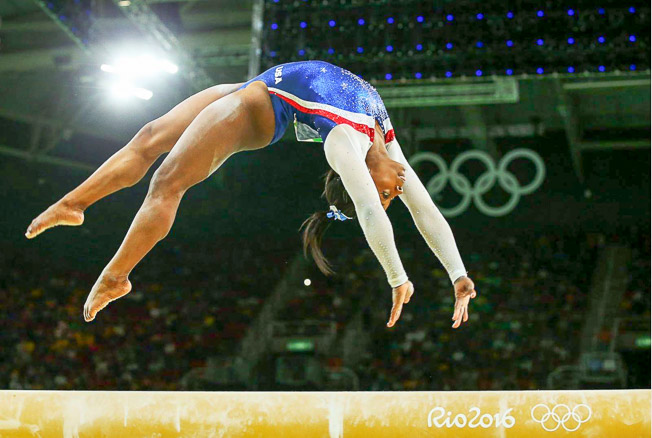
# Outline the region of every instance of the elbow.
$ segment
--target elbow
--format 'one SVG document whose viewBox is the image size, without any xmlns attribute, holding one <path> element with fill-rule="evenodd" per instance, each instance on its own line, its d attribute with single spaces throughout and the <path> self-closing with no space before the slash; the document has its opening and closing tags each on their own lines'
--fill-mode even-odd
<svg viewBox="0 0 652 438">
<path fill-rule="evenodd" d="M 382 216 L 385 212 L 382 206 L 378 202 L 378 205 L 372 204 L 367 204 L 360 206 L 356 206 L 356 212 L 359 221 L 361 225 L 372 222 L 377 218 Z"/>
</svg>

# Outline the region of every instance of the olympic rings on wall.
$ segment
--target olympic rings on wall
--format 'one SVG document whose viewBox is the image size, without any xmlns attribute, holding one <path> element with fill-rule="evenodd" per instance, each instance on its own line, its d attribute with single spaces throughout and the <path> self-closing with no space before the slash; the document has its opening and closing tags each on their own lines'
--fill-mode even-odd
<svg viewBox="0 0 652 438">
<path fill-rule="evenodd" d="M 463 196 L 459 204 L 451 208 L 439 208 L 443 215 L 447 217 L 454 217 L 464 212 L 473 201 L 476 207 L 485 215 L 496 217 L 505 215 L 514 210 L 522 195 L 530 194 L 540 187 L 545 178 L 546 171 L 544 162 L 540 155 L 530 149 L 515 149 L 504 155 L 497 165 L 488 153 L 480 150 L 472 150 L 464 152 L 456 157 L 451 164 L 450 170 L 442 157 L 432 152 L 421 152 L 414 155 L 410 158 L 409 162 L 413 167 L 422 162 L 430 162 L 436 165 L 439 171 L 427 182 L 426 187 L 429 193 L 433 197 L 442 191 L 449 181 L 452 189 Z M 514 159 L 523 158 L 530 160 L 535 166 L 535 176 L 529 184 L 521 185 L 515 175 L 507 169 L 509 165 Z M 509 199 L 504 205 L 496 207 L 488 205 L 483 199 L 483 195 L 493 188 L 497 180 L 500 187 L 511 195 Z M 459 172 L 459 168 L 468 160 L 478 160 L 486 166 L 487 170 L 478 177 L 472 186 L 468 178 Z"/>
<path fill-rule="evenodd" d="M 592 414 L 591 408 L 585 404 L 578 404 L 571 410 L 566 404 L 557 404 L 551 409 L 545 404 L 541 403 L 534 406 L 531 410 L 531 416 L 534 421 L 541 424 L 543 429 L 550 432 L 556 431 L 561 426 L 565 431 L 572 432 L 576 430 L 591 418 Z M 566 426 L 570 422 L 570 427 Z"/>
</svg>

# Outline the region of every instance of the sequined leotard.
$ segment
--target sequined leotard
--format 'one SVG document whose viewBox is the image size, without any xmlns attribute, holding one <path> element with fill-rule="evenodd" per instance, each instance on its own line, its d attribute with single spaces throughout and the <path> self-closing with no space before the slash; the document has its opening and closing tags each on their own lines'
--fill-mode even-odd
<svg viewBox="0 0 652 438">
<path fill-rule="evenodd" d="M 273 67 L 248 81 L 241 88 L 254 81 L 263 81 L 269 89 L 275 115 L 276 127 L 272 143 L 278 141 L 283 135 L 290 121 L 295 121 L 297 139 L 301 141 L 324 141 L 332 128 L 339 124 L 348 124 L 357 131 L 366 134 L 373 143 L 376 121 L 385 135 L 385 142 L 390 143 L 394 138 L 394 132 L 383 102 L 375 88 L 358 76 L 345 69 L 323 61 L 305 61 L 282 64 Z"/>
<path fill-rule="evenodd" d="M 368 83 L 354 74 L 340 67 L 321 61 L 307 61 L 283 64 L 273 67 L 244 84 L 241 89 L 254 81 L 262 81 L 267 85 L 273 106 L 275 121 L 275 134 L 270 144 L 279 140 L 283 135 L 290 121 L 294 121 L 297 139 L 303 141 L 323 141 L 326 158 L 332 168 L 341 178 L 347 192 L 355 205 L 356 215 L 370 247 L 385 270 L 389 284 L 394 287 L 404 284 L 408 279 L 395 245 L 391 224 L 381 205 L 379 197 L 364 159 L 374 139 L 376 121 L 385 136 L 385 146 L 390 157 L 405 167 L 405 182 L 401 199 L 407 206 L 419 230 L 430 247 L 443 264 L 453 282 L 466 272 L 449 226 L 434 204 L 427 191 L 405 158 L 397 141 L 385 107 L 377 91 Z"/>
</svg>

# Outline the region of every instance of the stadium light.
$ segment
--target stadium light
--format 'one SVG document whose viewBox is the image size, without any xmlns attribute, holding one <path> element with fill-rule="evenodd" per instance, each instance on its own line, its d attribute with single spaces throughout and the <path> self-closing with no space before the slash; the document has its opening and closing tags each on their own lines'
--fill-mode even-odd
<svg viewBox="0 0 652 438">
<path fill-rule="evenodd" d="M 136 57 L 131 57 L 119 58 L 114 64 L 102 64 L 100 68 L 105 72 L 129 77 L 150 76 L 159 72 L 165 72 L 171 74 L 176 74 L 179 69 L 177 65 L 166 59 L 161 59 L 146 55 Z"/>
<path fill-rule="evenodd" d="M 127 7 L 131 5 L 131 1 L 129 0 L 121 0 L 118 2 L 118 6 L 123 7 Z"/>
<path fill-rule="evenodd" d="M 143 100 L 150 100 L 153 96 L 153 92 L 149 90 L 142 88 L 136 87 L 126 81 L 120 81 L 111 85 L 109 88 L 112 95 L 120 99 L 124 99 L 130 97 L 136 97 Z"/>
</svg>

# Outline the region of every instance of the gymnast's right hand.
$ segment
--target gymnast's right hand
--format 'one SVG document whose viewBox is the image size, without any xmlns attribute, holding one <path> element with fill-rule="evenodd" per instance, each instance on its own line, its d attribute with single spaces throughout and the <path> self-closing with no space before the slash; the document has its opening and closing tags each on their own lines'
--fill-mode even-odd
<svg viewBox="0 0 652 438">
<path fill-rule="evenodd" d="M 397 287 L 393 288 L 392 293 L 393 306 L 392 307 L 389 320 L 386 327 L 393 327 L 394 325 L 401 315 L 403 304 L 407 304 L 410 300 L 414 292 L 414 287 L 411 281 L 407 281 L 407 282 Z"/>
</svg>

